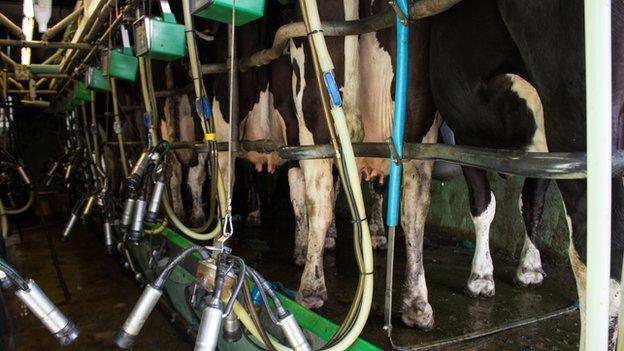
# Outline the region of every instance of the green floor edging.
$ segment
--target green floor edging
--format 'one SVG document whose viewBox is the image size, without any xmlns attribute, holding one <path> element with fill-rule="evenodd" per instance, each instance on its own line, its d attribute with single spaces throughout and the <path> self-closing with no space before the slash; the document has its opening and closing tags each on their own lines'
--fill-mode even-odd
<svg viewBox="0 0 624 351">
<path fill-rule="evenodd" d="M 295 318 L 301 327 L 311 332 L 323 340 L 328 341 L 338 329 L 337 325 L 312 311 L 303 307 L 294 301 L 281 294 L 278 293 L 281 301 L 286 309 L 295 316 Z M 183 237 L 170 229 L 163 230 L 162 236 L 180 248 L 186 248 L 193 244 L 191 241 Z M 361 351 L 373 351 L 382 349 L 360 338 L 358 338 L 348 350 Z M 193 258 L 200 259 L 200 255 L 194 255 Z M 184 272 L 188 274 L 192 277 L 192 275 L 184 270 Z"/>
</svg>

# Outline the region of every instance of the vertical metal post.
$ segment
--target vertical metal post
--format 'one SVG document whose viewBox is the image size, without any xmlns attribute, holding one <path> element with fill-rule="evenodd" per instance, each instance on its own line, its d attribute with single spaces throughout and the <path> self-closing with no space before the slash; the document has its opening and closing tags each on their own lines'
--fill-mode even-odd
<svg viewBox="0 0 624 351">
<path fill-rule="evenodd" d="M 611 0 L 585 0 L 585 37 L 587 125 L 587 260 L 585 338 L 585 350 L 608 350 L 609 310 L 611 220 L 611 188 L 612 114 L 611 37 Z"/>
</svg>

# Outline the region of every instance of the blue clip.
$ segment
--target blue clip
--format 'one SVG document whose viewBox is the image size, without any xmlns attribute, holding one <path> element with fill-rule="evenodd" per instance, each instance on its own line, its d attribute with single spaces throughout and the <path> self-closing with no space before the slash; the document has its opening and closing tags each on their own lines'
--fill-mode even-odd
<svg viewBox="0 0 624 351">
<path fill-rule="evenodd" d="M 332 71 L 328 71 L 323 73 L 324 80 L 326 88 L 334 106 L 340 106 L 342 103 L 340 92 L 337 85 Z"/>
<path fill-rule="evenodd" d="M 201 105 L 204 115 L 205 119 L 208 119 L 212 117 L 212 109 L 209 101 L 207 97 L 203 96 L 200 99 Z"/>
<path fill-rule="evenodd" d="M 149 113 L 145 112 L 143 115 L 143 123 L 146 128 L 150 128 L 152 125 L 152 121 L 151 116 Z"/>
</svg>

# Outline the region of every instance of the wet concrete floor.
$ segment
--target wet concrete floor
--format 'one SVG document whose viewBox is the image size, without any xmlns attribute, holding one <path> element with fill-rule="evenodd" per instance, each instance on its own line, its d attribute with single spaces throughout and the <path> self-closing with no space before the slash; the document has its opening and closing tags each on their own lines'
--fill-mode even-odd
<svg viewBox="0 0 624 351">
<path fill-rule="evenodd" d="M 436 242 L 434 233 L 428 233 L 430 239 L 426 240 L 424 261 L 429 291 L 430 302 L 434 310 L 436 324 L 434 330 L 425 332 L 405 327 L 401 322 L 399 309 L 402 284 L 404 279 L 405 253 L 403 237 L 397 238 L 395 261 L 394 307 L 393 320 L 395 345 L 404 346 L 424 345 L 438 340 L 499 326 L 527 318 L 536 317 L 573 305 L 577 300 L 575 282 L 571 269 L 566 265 L 545 264 L 544 269 L 548 274 L 542 286 L 528 289 L 517 288 L 513 281 L 517 261 L 493 252 L 495 270 L 496 296 L 489 298 L 472 298 L 463 293 L 464 286 L 469 276 L 473 250 L 451 243 Z M 240 255 L 271 280 L 279 282 L 296 291 L 302 269 L 294 264 L 291 256 L 294 239 L 280 228 L 294 228 L 291 217 L 272 214 L 264 219 L 264 226 L 257 228 L 241 228 L 237 235 L 238 243 L 235 247 Z M 578 310 L 561 316 L 475 340 L 431 349 L 437 350 L 578 350 L 579 324 Z M 350 221 L 338 220 L 338 237 L 336 249 L 325 254 L 325 271 L 329 300 L 318 312 L 338 324 L 347 313 L 357 282 L 357 269 L 353 255 Z M 375 253 L 375 290 L 372 311 L 362 337 L 385 350 L 393 349 L 382 329 L 385 279 L 385 252 L 380 251 Z"/>
<path fill-rule="evenodd" d="M 56 277 L 43 231 L 35 227 L 41 222 L 23 223 L 31 228 L 22 230 L 24 242 L 20 242 L 19 236 L 15 233 L 7 241 L 8 260 L 24 276 L 34 279 L 48 296 L 81 330 L 80 336 L 74 343 L 64 348 L 59 346 L 54 339 L 32 314 L 26 312 L 17 298 L 11 292 L 3 291 L 13 323 L 14 333 L 15 350 L 114 350 L 113 337 L 126 318 L 140 294 L 138 286 L 115 260 L 107 256 L 101 242 L 83 226 L 77 226 L 68 244 L 58 242 L 64 223 L 57 221 L 50 224 L 50 231 L 57 247 L 62 270 L 71 295 L 71 301 L 65 303 L 62 291 Z M 192 344 L 172 327 L 163 314 L 154 311 L 151 315 L 143 329 L 135 350 L 192 350 Z"/>
<path fill-rule="evenodd" d="M 513 279 L 516 261 L 493 252 L 495 266 L 496 296 L 492 298 L 471 298 L 463 293 L 463 287 L 469 275 L 472 250 L 449 243 L 440 243 L 433 239 L 427 240 L 425 247 L 425 266 L 429 287 L 429 294 L 436 318 L 436 325 L 433 331 L 423 332 L 402 326 L 398 312 L 405 260 L 402 237 L 397 239 L 394 332 L 396 345 L 418 345 L 543 314 L 571 305 L 576 298 L 575 285 L 571 271 L 567 266 L 546 264 L 544 268 L 548 275 L 542 287 L 527 289 L 516 288 Z M 55 303 L 81 327 L 82 332 L 77 342 L 66 349 L 73 350 L 113 350 L 112 339 L 140 294 L 136 284 L 113 259 L 106 256 L 102 244 L 82 226 L 74 234 L 69 243 L 62 244 L 56 241 L 63 271 L 72 295 L 71 303 L 64 303 L 53 269 L 41 229 L 25 230 L 23 243 L 16 234 L 8 240 L 9 259 L 21 273 L 36 280 Z M 291 215 L 284 210 L 264 218 L 264 226 L 257 228 L 237 227 L 234 243 L 235 252 L 270 279 L 296 291 L 302 269 L 294 264 L 291 258 L 294 226 Z M 577 350 L 578 330 L 578 311 L 469 342 L 443 346 L 439 350 Z M 338 220 L 339 236 L 335 250 L 325 254 L 325 272 L 330 300 L 318 312 L 338 324 L 347 312 L 356 284 L 356 267 L 353 257 L 350 224 L 345 220 Z M 22 316 L 23 311 L 13 295 L 5 294 L 14 323 L 16 349 L 21 350 L 56 350 L 61 349 L 32 315 Z M 161 313 L 152 313 L 137 345 L 136 350 L 190 350 L 192 345 L 168 323 Z M 392 348 L 382 330 L 385 253 L 379 251 L 375 256 L 375 296 L 371 316 L 362 337 L 385 350 Z M 62 223 L 57 222 L 50 228 L 55 241 L 60 235 Z"/>
</svg>

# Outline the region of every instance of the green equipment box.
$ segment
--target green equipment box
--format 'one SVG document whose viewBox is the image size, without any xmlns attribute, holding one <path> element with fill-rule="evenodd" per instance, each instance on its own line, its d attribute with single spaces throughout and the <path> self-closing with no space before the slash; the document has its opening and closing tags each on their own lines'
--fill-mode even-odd
<svg viewBox="0 0 624 351">
<path fill-rule="evenodd" d="M 100 92 L 109 92 L 111 91 L 109 79 L 103 76 L 102 72 L 100 69 L 93 67 L 89 67 L 86 72 L 85 77 L 85 84 L 87 89 Z"/>
<path fill-rule="evenodd" d="M 111 50 L 106 50 L 103 52 L 102 65 L 103 76 L 108 77 L 112 77 L 121 80 L 132 82 L 136 81 L 138 70 L 138 59 L 133 56 L 132 49 L 129 47 L 124 47 Z"/>
<path fill-rule="evenodd" d="M 234 7 L 234 0 L 197 0 L 192 11 L 194 15 L 204 18 L 224 23 L 232 24 L 232 11 Z M 235 25 L 238 26 L 246 24 L 263 16 L 265 5 L 265 0 L 235 0 Z"/>
<path fill-rule="evenodd" d="M 186 45 L 186 35 L 184 25 L 176 23 L 174 15 L 168 12 L 164 12 L 162 17 L 149 17 L 143 16 L 134 23 L 134 27 L 136 50 L 137 56 L 144 56 L 149 54 L 150 58 L 165 61 L 173 61 L 185 57 L 187 52 Z"/>
<path fill-rule="evenodd" d="M 74 99 L 77 100 L 85 102 L 89 102 L 92 100 L 91 97 L 91 93 L 87 88 L 84 82 L 80 81 L 77 81 L 75 85 L 74 94 Z"/>
</svg>

